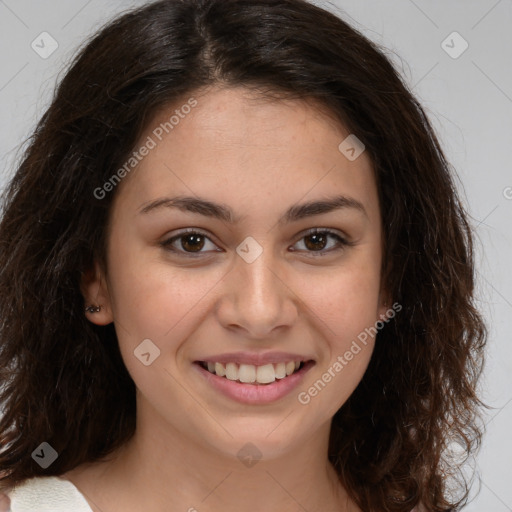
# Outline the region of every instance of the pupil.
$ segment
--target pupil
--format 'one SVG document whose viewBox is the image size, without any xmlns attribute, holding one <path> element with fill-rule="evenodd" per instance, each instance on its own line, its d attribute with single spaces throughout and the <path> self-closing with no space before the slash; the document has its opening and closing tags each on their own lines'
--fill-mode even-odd
<svg viewBox="0 0 512 512">
<path fill-rule="evenodd" d="M 183 237 L 182 242 L 182 247 L 187 250 L 191 249 L 192 251 L 196 250 L 200 250 L 203 247 L 204 243 L 200 243 L 202 236 L 203 235 L 197 234 L 190 234 L 192 235 L 187 235 Z M 187 245 L 189 245 L 192 247 L 187 247 Z M 199 248 L 198 246 L 197 244 L 199 244 Z"/>
<path fill-rule="evenodd" d="M 306 246 L 310 249 L 322 249 L 325 247 L 326 237 L 321 234 L 312 234 L 307 237 L 306 238 Z M 316 244 L 321 243 L 322 247 L 317 247 L 314 241 L 312 245 L 307 242 L 311 239 L 316 240 Z"/>
</svg>

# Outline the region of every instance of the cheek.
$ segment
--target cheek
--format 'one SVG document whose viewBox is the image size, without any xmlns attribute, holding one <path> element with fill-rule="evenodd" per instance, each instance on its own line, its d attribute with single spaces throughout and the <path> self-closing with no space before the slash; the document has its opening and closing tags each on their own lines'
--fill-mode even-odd
<svg viewBox="0 0 512 512">
<path fill-rule="evenodd" d="M 118 336 L 122 352 L 128 356 L 127 365 L 129 366 L 135 349 L 144 339 L 150 339 L 158 348 L 162 355 L 169 354 L 177 349 L 182 340 L 186 339 L 201 322 L 207 310 L 209 293 L 213 292 L 216 284 L 221 281 L 223 274 L 221 270 L 193 268 L 178 268 L 168 263 L 161 257 L 150 259 L 143 251 L 131 250 L 127 256 L 120 258 L 113 250 L 109 275 L 111 286 L 111 299 Z"/>
<path fill-rule="evenodd" d="M 323 418 L 326 422 L 347 401 L 363 377 L 372 355 L 375 341 L 374 335 L 375 315 L 378 289 L 370 287 L 365 289 L 357 288 L 358 292 L 353 294 L 346 292 L 348 284 L 360 282 L 341 279 L 337 283 L 342 292 L 332 293 L 324 314 L 320 316 L 320 320 L 317 324 L 317 333 L 321 339 L 315 343 L 321 347 L 320 352 L 323 356 L 301 388 L 297 397 L 300 404 L 308 406 L 318 418 Z"/>
<path fill-rule="evenodd" d="M 190 339 L 206 314 L 206 301 L 209 291 L 220 279 L 194 278 L 192 273 L 153 269 L 148 268 L 137 275 L 129 272 L 129 266 L 115 270 L 119 285 L 115 298 L 117 314 L 116 321 L 116 329 L 121 355 L 125 366 L 140 392 L 159 410 L 165 410 L 167 405 L 164 399 L 155 395 L 155 390 L 163 397 L 173 397 L 175 401 L 187 400 L 179 381 L 171 377 L 178 372 L 178 357 L 184 340 Z"/>
<path fill-rule="evenodd" d="M 332 273 L 329 277 L 324 279 L 324 284 L 316 287 L 314 293 L 309 295 L 307 303 L 317 315 L 316 329 L 319 339 L 318 345 L 323 345 L 321 352 L 325 355 L 318 363 L 317 367 L 301 388 L 298 399 L 301 404 L 318 408 L 318 415 L 325 415 L 326 420 L 336 412 L 350 396 L 361 380 L 369 363 L 374 347 L 375 324 L 378 319 L 378 311 L 380 276 L 380 261 L 361 254 L 342 270 Z"/>
<path fill-rule="evenodd" d="M 355 345 L 349 345 L 346 351 L 336 354 L 331 361 L 316 370 L 315 375 L 306 381 L 297 394 L 297 400 L 303 406 L 308 408 L 315 421 L 328 421 L 348 399 L 360 382 L 363 377 L 371 357 L 374 343 L 363 344 L 356 341 Z"/>
<path fill-rule="evenodd" d="M 378 318 L 379 306 L 380 276 L 380 259 L 361 251 L 356 253 L 341 266 L 326 273 L 316 280 L 304 279 L 301 284 L 304 301 L 312 310 L 322 322 L 326 337 L 330 342 L 331 346 L 337 350 L 343 350 L 347 343 L 367 327 L 374 324 Z"/>
</svg>

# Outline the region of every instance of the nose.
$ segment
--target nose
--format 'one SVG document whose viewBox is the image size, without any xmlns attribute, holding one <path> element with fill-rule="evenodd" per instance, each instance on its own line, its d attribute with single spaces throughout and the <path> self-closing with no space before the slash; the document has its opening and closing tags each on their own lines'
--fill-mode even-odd
<svg viewBox="0 0 512 512">
<path fill-rule="evenodd" d="M 278 264 L 269 249 L 263 251 L 254 261 L 250 262 L 237 255 L 235 260 L 234 267 L 227 275 L 225 279 L 225 291 L 217 311 L 219 321 L 227 330 L 238 331 L 246 338 L 263 340 L 273 336 L 280 335 L 294 324 L 298 316 L 298 298 L 289 279 L 284 265 Z"/>
</svg>

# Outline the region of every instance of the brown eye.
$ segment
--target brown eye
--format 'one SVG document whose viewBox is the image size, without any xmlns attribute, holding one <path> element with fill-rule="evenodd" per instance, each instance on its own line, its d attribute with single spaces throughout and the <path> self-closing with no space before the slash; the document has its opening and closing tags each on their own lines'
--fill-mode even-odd
<svg viewBox="0 0 512 512">
<path fill-rule="evenodd" d="M 195 252 L 201 250 L 204 245 L 203 235 L 199 234 L 188 234 L 180 237 L 181 241 L 181 247 L 187 251 Z"/>
<path fill-rule="evenodd" d="M 304 235 L 300 241 L 305 240 L 304 244 L 306 252 L 312 253 L 313 256 L 317 256 L 313 253 L 318 253 L 318 256 L 322 256 L 329 253 L 341 250 L 350 243 L 334 231 L 327 229 L 321 229 L 315 228 Z M 338 241 L 328 249 L 324 249 L 328 246 L 328 242 L 330 238 Z"/>
<path fill-rule="evenodd" d="M 162 247 L 169 251 L 187 256 L 188 255 L 194 257 L 195 254 L 200 255 L 210 251 L 205 251 L 201 250 L 207 245 L 208 240 L 216 252 L 216 247 L 206 235 L 193 229 L 180 233 L 168 239 L 161 243 Z"/>
<path fill-rule="evenodd" d="M 162 247 L 171 252 L 187 256 L 193 257 L 213 251 L 218 252 L 218 250 L 208 236 L 196 230 L 191 229 L 180 233 L 168 239 L 161 243 Z M 321 256 L 341 250 L 346 246 L 351 245 L 348 241 L 332 230 L 316 228 L 305 234 L 301 239 L 300 242 L 304 241 L 305 249 L 298 249 L 314 256 Z M 208 242 L 212 245 L 212 250 L 203 251 Z M 328 249 L 330 239 L 336 240 Z"/>
<path fill-rule="evenodd" d="M 314 233 L 303 238 L 307 241 L 305 244 L 308 249 L 313 250 L 320 250 L 324 249 L 327 243 L 327 238 L 324 234 Z"/>
</svg>

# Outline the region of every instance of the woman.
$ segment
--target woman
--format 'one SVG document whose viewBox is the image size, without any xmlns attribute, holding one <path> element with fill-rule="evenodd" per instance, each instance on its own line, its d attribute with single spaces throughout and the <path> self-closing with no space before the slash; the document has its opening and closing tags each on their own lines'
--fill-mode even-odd
<svg viewBox="0 0 512 512">
<path fill-rule="evenodd" d="M 453 490 L 460 467 L 449 455 L 453 443 L 470 455 L 480 442 L 476 389 L 487 332 L 473 301 L 472 233 L 455 189 L 449 167 L 427 117 L 384 55 L 369 41 L 333 14 L 302 0 L 164 0 L 125 14 L 103 28 L 81 51 L 61 83 L 7 192 L 0 230 L 1 401 L 5 410 L 0 424 L 2 485 L 15 512 L 44 505 L 84 511 L 237 510 L 450 511 L 464 503 L 467 493 L 463 482 Z"/>
</svg>

